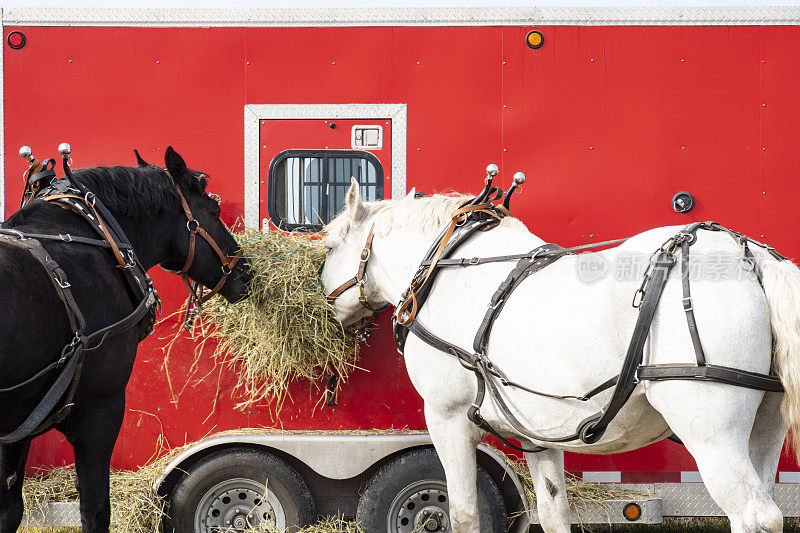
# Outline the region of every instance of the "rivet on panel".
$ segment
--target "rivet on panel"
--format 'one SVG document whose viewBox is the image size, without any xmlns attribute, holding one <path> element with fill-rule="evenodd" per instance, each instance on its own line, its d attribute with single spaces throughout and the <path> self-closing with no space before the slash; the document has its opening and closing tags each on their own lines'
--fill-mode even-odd
<svg viewBox="0 0 800 533">
<path fill-rule="evenodd" d="M 766 195 L 766 191 L 764 191 L 763 190 L 762 195 Z"/>
<path fill-rule="evenodd" d="M 505 148 L 502 150 L 505 152 L 508 150 Z"/>
<path fill-rule="evenodd" d="M 72 59 L 69 59 L 68 62 L 71 63 L 73 62 Z"/>
<path fill-rule="evenodd" d="M 590 62 L 594 62 L 595 61 L 593 57 L 592 59 L 591 57 Z"/>
<path fill-rule="evenodd" d="M 420 151 L 422 149 L 418 147 L 417 150 L 418 151 Z"/>
<path fill-rule="evenodd" d="M 765 107 L 767 105 L 764 103 L 762 103 L 762 107 Z"/>
<path fill-rule="evenodd" d="M 507 108 L 507 105 L 504 105 L 501 107 L 506 108 Z"/>
<path fill-rule="evenodd" d="M 761 60 L 761 62 L 762 64 L 766 62 L 765 60 Z"/>
<path fill-rule="evenodd" d="M 421 63 L 421 61 L 417 61 L 417 65 L 420 65 Z"/>
<path fill-rule="evenodd" d="M 505 65 L 508 63 L 505 61 L 503 61 L 502 64 Z"/>
<path fill-rule="evenodd" d="M 684 61 L 685 63 L 685 59 L 681 59 L 682 64 Z"/>
<path fill-rule="evenodd" d="M 762 151 L 765 151 L 766 149 L 766 147 L 762 147 Z"/>
<path fill-rule="evenodd" d="M 250 65 L 250 62 L 248 61 L 245 63 L 248 65 Z"/>
<path fill-rule="evenodd" d="M 687 148 L 684 146 L 682 146 L 681 149 L 684 150 Z"/>
<path fill-rule="evenodd" d="M 160 64 L 160 60 L 156 60 L 156 63 L 159 64 Z"/>
<path fill-rule="evenodd" d="M 337 63 L 334 61 L 332 61 L 332 65 L 335 65 Z"/>
<path fill-rule="evenodd" d="M 593 146 L 589 146 L 589 150 L 593 150 Z"/>
</svg>

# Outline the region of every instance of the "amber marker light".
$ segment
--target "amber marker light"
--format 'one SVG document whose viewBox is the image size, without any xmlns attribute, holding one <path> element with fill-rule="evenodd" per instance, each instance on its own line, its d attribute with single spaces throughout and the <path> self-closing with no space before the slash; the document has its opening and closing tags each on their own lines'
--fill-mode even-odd
<svg viewBox="0 0 800 533">
<path fill-rule="evenodd" d="M 526 42 L 527 46 L 533 49 L 537 49 L 541 47 L 544 42 L 544 38 L 542 33 L 538 31 L 534 30 L 529 32 L 526 36 Z"/>
<path fill-rule="evenodd" d="M 638 504 L 634 503 L 629 503 L 623 508 L 623 513 L 625 517 L 628 521 L 634 521 L 638 520 L 641 516 L 641 508 Z"/>
</svg>

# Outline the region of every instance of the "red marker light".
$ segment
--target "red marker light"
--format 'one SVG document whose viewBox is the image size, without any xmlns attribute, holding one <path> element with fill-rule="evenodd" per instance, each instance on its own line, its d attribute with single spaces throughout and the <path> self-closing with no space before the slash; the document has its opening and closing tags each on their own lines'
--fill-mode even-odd
<svg viewBox="0 0 800 533">
<path fill-rule="evenodd" d="M 20 49 L 25 46 L 26 42 L 26 37 L 22 32 L 18 31 L 14 31 L 8 34 L 7 41 L 9 46 L 13 49 Z"/>
</svg>

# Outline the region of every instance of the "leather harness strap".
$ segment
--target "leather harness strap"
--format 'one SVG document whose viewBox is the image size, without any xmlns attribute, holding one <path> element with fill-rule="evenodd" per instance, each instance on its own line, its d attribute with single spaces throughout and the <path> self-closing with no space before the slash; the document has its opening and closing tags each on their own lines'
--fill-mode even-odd
<svg viewBox="0 0 800 533">
<path fill-rule="evenodd" d="M 96 218 L 98 226 L 102 233 L 106 242 L 108 242 L 112 252 L 118 263 L 117 268 L 121 268 L 129 271 L 132 267 L 124 258 L 115 240 L 112 236 L 102 218 L 94 207 L 93 203 L 79 196 L 72 194 L 55 194 L 41 198 L 45 201 L 60 204 L 72 210 L 76 209 L 75 204 L 63 201 L 67 199 L 76 200 L 89 208 L 94 214 Z"/>
<path fill-rule="evenodd" d="M 32 195 L 24 199 L 23 206 L 35 199 L 51 202 L 81 215 L 102 238 L 102 240 L 64 234 L 54 235 L 27 233 L 0 227 L 0 242 L 26 250 L 42 265 L 53 283 L 57 294 L 64 304 L 73 339 L 63 348 L 59 359 L 19 384 L 1 389 L 2 393 L 12 392 L 30 384 L 55 370 L 62 370 L 43 397 L 21 425 L 9 434 L 0 437 L 0 444 L 12 443 L 41 433 L 67 417 L 73 405 L 72 400 L 77 389 L 86 353 L 98 350 L 109 337 L 124 332 L 146 320 L 144 336 L 151 332 L 160 307 L 160 300 L 151 279 L 138 263 L 130 242 L 111 214 L 94 195 L 72 175 L 71 179 L 55 180 L 50 186 L 32 191 Z M 41 239 L 66 243 L 74 242 L 110 250 L 119 266 L 124 268 L 126 280 L 140 298 L 134 310 L 122 319 L 87 335 L 85 331 L 86 322 L 72 295 L 66 275 L 50 254 L 39 244 Z M 122 251 L 129 257 L 126 261 Z"/>
<path fill-rule="evenodd" d="M 333 301 L 348 289 L 357 285 L 362 285 L 364 282 L 368 261 L 371 255 L 372 245 L 374 237 L 374 224 L 370 230 L 366 240 L 365 245 L 360 255 L 359 264 L 356 275 L 339 286 L 330 293 L 327 297 L 328 301 Z M 374 308 L 371 306 L 363 295 L 363 289 L 359 299 L 360 303 L 374 312 Z"/>
<path fill-rule="evenodd" d="M 370 311 L 371 315 L 362 320 L 355 329 L 347 328 L 344 331 L 349 335 L 360 341 L 366 340 L 371 335 L 371 328 L 377 318 L 387 307 L 376 308 L 369 302 L 364 289 L 366 277 L 367 264 L 371 256 L 374 237 L 374 224 L 370 229 L 364 246 L 361 252 L 359 260 L 359 264 L 356 275 L 352 278 L 346 281 L 335 289 L 326 297 L 327 301 L 331 303 L 348 289 L 357 286 L 359 290 L 359 302 L 362 306 Z"/>
<path fill-rule="evenodd" d="M 472 216 L 477 213 L 482 213 L 491 217 L 499 222 L 505 214 L 497 211 L 494 205 L 488 202 L 473 205 L 469 204 L 459 208 L 453 213 L 451 222 L 440 241 L 421 280 L 417 283 L 413 282 L 405 294 L 403 300 L 396 310 L 397 323 L 401 326 L 408 326 L 415 318 L 419 310 L 417 295 L 421 288 L 426 286 L 437 266 L 457 226 L 463 224 Z"/>
<path fill-rule="evenodd" d="M 475 373 L 478 387 L 476 397 L 467 414 L 471 421 L 509 446 L 521 451 L 532 452 L 544 450 L 540 445 L 527 448 L 514 445 L 496 431 L 479 413 L 488 389 L 490 400 L 518 434 L 534 441 L 560 443 L 579 439 L 588 444 L 597 442 L 641 380 L 661 380 L 690 379 L 709 381 L 773 392 L 783 392 L 783 386 L 776 376 L 756 373 L 707 363 L 696 324 L 690 290 L 689 251 L 699 229 L 727 232 L 742 246 L 744 257 L 755 269 L 755 259 L 748 247 L 748 243 L 762 247 L 778 260 L 787 259 L 772 248 L 713 222 L 691 224 L 666 242 L 652 257 L 641 286 L 634 298 L 634 305 L 639 311 L 620 374 L 609 379 L 582 395 L 556 395 L 530 389 L 512 381 L 487 357 L 486 350 L 492 326 L 508 297 L 528 276 L 571 252 L 619 243 L 625 239 L 567 248 L 546 244 L 527 253 L 483 258 L 447 259 L 449 255 L 473 233 L 481 221 L 469 219 L 469 214 L 461 221 L 462 232 L 453 238 L 455 230 L 453 223 L 441 234 L 424 258 L 394 317 L 396 343 L 401 353 L 408 331 L 414 334 L 422 341 L 457 358 L 461 365 Z M 443 267 L 463 267 L 518 259 L 517 265 L 491 298 L 488 309 L 474 339 L 472 353 L 442 339 L 425 328 L 415 319 L 437 270 Z M 681 254 L 681 278 L 684 309 L 697 364 L 642 365 L 643 353 L 651 325 L 670 271 L 676 263 L 675 254 L 679 249 Z M 559 399 L 585 401 L 613 387 L 612 395 L 603 409 L 582 421 L 574 433 L 559 437 L 540 436 L 530 431 L 517 419 L 500 391 L 497 380 L 503 385 L 521 389 L 533 394 Z"/>
<path fill-rule="evenodd" d="M 202 305 L 218 293 L 224 285 L 236 264 L 243 256 L 243 251 L 240 247 L 234 255 L 229 256 L 224 253 L 213 238 L 200 224 L 194 217 L 188 204 L 177 183 L 173 180 L 185 215 L 187 219 L 186 227 L 189 233 L 189 244 L 186 259 L 182 268 L 175 273 L 179 274 L 187 290 L 190 294 L 188 300 L 184 328 L 190 331 L 194 319 L 201 309 Z M 222 274 L 216 284 L 208 293 L 204 293 L 203 287 L 199 282 L 191 280 L 188 275 L 194 261 L 196 250 L 196 238 L 198 234 L 206 241 L 219 258 L 221 265 Z"/>
</svg>

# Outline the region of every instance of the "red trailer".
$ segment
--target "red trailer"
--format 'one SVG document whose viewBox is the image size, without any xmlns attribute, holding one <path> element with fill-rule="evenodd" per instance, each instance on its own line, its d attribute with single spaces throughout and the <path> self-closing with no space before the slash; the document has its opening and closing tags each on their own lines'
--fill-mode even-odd
<svg viewBox="0 0 800 533">
<path fill-rule="evenodd" d="M 62 140 L 72 144 L 75 165 L 132 164 L 134 147 L 150 162 L 161 162 L 165 146 L 174 145 L 193 165 L 211 175 L 209 190 L 222 196 L 224 221 L 263 228 L 317 229 L 340 208 L 350 175 L 356 175 L 372 199 L 403 197 L 409 190 L 478 192 L 486 163 L 498 163 L 503 186 L 522 169 L 529 179 L 512 209 L 536 235 L 566 246 L 626 236 L 657 226 L 713 219 L 771 244 L 790 257 L 800 257 L 800 180 L 796 144 L 800 134 L 800 101 L 795 96 L 800 74 L 800 8 L 558 8 L 197 10 L 3 9 L 2 205 L 6 216 L 16 210 L 26 163 L 14 155 L 21 145 L 30 145 L 36 154 L 51 154 Z M 164 446 L 175 447 L 224 430 L 264 426 L 315 434 L 227 436 L 205 441 L 175 462 L 161 489 L 167 495 L 221 456 L 246 452 L 278 457 L 307 486 L 319 512 L 353 514 L 364 484 L 410 453 L 430 448 L 426 436 L 388 433 L 377 437 L 344 437 L 336 430 L 425 430 L 422 407 L 393 344 L 388 316 L 383 316 L 361 357 L 360 366 L 339 389 L 337 407 L 319 406 L 323 390 L 299 382 L 277 418 L 270 404 L 238 412 L 234 373 L 203 359 L 193 372 L 194 344 L 182 340 L 168 361 L 173 388 L 168 387 L 162 348 L 172 320 L 141 345 L 127 394 L 128 410 L 112 464 L 126 470 L 149 462 Z M 693 459 L 679 444 L 664 441 L 637 451 L 611 456 L 566 454 L 566 469 L 590 481 L 647 484 L 659 502 L 646 504 L 643 521 L 673 516 L 722 514 L 703 489 Z M 800 516 L 799 468 L 786 454 L 780 462 L 776 498 L 787 516 Z M 61 435 L 51 432 L 34 441 L 29 468 L 70 463 L 72 452 Z M 503 462 L 486 449 L 480 463 L 501 492 L 508 511 L 523 506 L 513 476 L 503 477 Z M 157 270 L 153 275 L 168 315 L 180 307 L 184 297 L 179 279 Z"/>
</svg>

